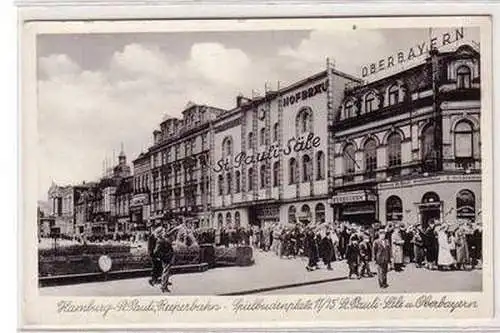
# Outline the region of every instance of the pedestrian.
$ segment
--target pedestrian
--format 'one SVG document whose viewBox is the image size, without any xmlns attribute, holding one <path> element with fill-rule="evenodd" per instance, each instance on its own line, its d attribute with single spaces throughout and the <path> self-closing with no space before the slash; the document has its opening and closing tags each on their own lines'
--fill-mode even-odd
<svg viewBox="0 0 500 333">
<path fill-rule="evenodd" d="M 356 275 L 357 278 L 360 279 L 359 270 L 360 254 L 358 241 L 358 237 L 354 234 L 353 234 L 350 239 L 348 245 L 346 249 L 346 258 L 349 269 L 349 274 L 348 278 L 351 279 L 352 275 Z"/>
<path fill-rule="evenodd" d="M 464 231 L 460 228 L 456 230 L 456 237 L 455 241 L 456 247 L 456 269 L 461 270 L 465 269 L 465 265 L 468 264 L 469 260 L 469 249 Z"/>
<path fill-rule="evenodd" d="M 362 236 L 361 234 L 360 239 L 360 246 L 359 244 L 360 254 L 361 268 L 360 275 L 363 276 L 371 277 L 372 275 L 370 268 L 370 263 L 372 255 L 371 250 L 372 250 L 368 236 Z"/>
<path fill-rule="evenodd" d="M 445 230 L 445 226 L 441 225 L 438 230 L 438 246 L 439 244 L 438 253 L 438 262 L 437 260 L 438 269 L 441 270 L 450 268 L 450 266 L 454 264 L 454 260 L 451 254 L 447 235 Z"/>
<path fill-rule="evenodd" d="M 160 259 L 162 264 L 161 287 L 161 292 L 170 292 L 168 286 L 172 284 L 169 281 L 171 268 L 174 261 L 174 251 L 172 243 L 173 242 L 172 235 L 164 229 L 157 240 L 155 250 L 155 256 Z"/>
<path fill-rule="evenodd" d="M 429 269 L 435 269 L 437 258 L 437 254 L 438 250 L 437 241 L 435 230 L 435 225 L 431 221 L 425 230 L 424 235 L 424 245 L 426 253 L 426 267 Z"/>
<path fill-rule="evenodd" d="M 387 278 L 388 266 L 390 262 L 391 256 L 391 252 L 388 240 L 386 238 L 386 233 L 384 229 L 379 229 L 379 237 L 374 241 L 373 248 L 373 254 L 375 262 L 377 266 L 377 272 L 379 287 L 384 288 L 388 288 Z"/>
<path fill-rule="evenodd" d="M 425 257 L 425 252 L 423 238 L 423 232 L 421 226 L 418 226 L 414 232 L 413 235 L 413 240 L 412 240 L 414 248 L 415 260 L 416 267 L 418 268 L 422 267 Z"/>
<path fill-rule="evenodd" d="M 321 240 L 320 245 L 320 251 L 323 262 L 326 266 L 328 270 L 332 270 L 331 263 L 333 255 L 333 250 L 334 252 L 333 245 L 332 240 L 331 240 L 329 231 L 327 231 L 325 235 Z"/>
<path fill-rule="evenodd" d="M 307 264 L 306 268 L 308 271 L 312 271 L 318 269 L 319 252 L 318 245 L 316 241 L 316 238 L 313 231 L 312 230 L 308 230 L 306 236 L 306 240 L 305 240 L 307 248 L 306 249 L 308 256 L 308 266 Z"/>
<path fill-rule="evenodd" d="M 391 240 L 392 248 L 392 260 L 394 268 L 395 271 L 399 272 L 402 270 L 404 262 L 403 253 L 404 240 L 403 239 L 401 233 L 401 227 L 398 225 L 394 230 L 392 234 Z"/>
<path fill-rule="evenodd" d="M 152 265 L 151 273 L 151 277 L 148 281 L 151 286 L 153 286 L 159 283 L 162 270 L 162 264 L 160 259 L 155 254 L 155 250 L 158 239 L 163 231 L 163 226 L 158 226 L 149 236 L 147 245 L 148 249 L 148 253 L 151 259 Z"/>
</svg>

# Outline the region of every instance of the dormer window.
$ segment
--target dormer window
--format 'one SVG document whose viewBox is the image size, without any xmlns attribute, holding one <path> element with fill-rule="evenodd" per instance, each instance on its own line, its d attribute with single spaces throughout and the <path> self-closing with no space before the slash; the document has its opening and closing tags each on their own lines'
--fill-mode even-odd
<svg viewBox="0 0 500 333">
<path fill-rule="evenodd" d="M 469 67 L 464 65 L 461 66 L 457 68 L 457 88 L 460 89 L 466 89 L 471 88 L 471 71 Z"/>
</svg>

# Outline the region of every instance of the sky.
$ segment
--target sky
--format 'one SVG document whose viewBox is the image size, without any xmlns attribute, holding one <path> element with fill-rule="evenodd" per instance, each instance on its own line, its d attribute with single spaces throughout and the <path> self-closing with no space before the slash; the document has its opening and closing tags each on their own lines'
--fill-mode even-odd
<svg viewBox="0 0 500 333">
<path fill-rule="evenodd" d="M 179 117 L 187 103 L 191 102 L 229 109 L 234 108 L 237 94 L 249 96 L 263 92 L 266 81 L 271 89 L 275 89 L 279 79 L 281 88 L 325 69 L 327 56 L 334 60 L 336 69 L 361 78 L 361 67 L 429 40 L 429 29 L 391 29 L 363 30 L 355 29 L 351 31 L 320 30 L 282 31 L 144 33 L 39 35 L 37 42 L 39 168 L 38 198 L 45 201 L 51 182 L 62 185 L 97 180 L 102 174 L 105 157 L 111 165 L 113 157 L 117 158 L 122 142 L 129 163 L 151 144 L 153 131 L 166 115 Z M 479 30 L 466 27 L 464 40 L 478 40 Z M 448 29 L 432 30 L 437 37 L 441 31 L 454 31 L 455 27 Z"/>
</svg>

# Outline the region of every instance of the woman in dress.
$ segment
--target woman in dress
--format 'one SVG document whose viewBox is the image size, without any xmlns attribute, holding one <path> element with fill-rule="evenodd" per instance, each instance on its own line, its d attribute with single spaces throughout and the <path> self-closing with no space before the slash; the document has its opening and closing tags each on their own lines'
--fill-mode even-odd
<svg viewBox="0 0 500 333">
<path fill-rule="evenodd" d="M 438 236 L 438 269 L 443 270 L 441 269 L 448 268 L 454 264 L 454 260 L 451 254 L 450 250 L 450 246 L 445 228 L 445 226 L 441 226 L 437 234 Z"/>
<path fill-rule="evenodd" d="M 465 269 L 465 265 L 468 264 L 469 260 L 469 248 L 464 230 L 460 227 L 456 232 L 455 245 L 456 243 L 456 254 L 457 270 L 461 270 Z"/>
<path fill-rule="evenodd" d="M 392 258 L 395 271 L 401 271 L 404 263 L 403 250 L 404 242 L 403 238 L 401 234 L 401 228 L 398 226 L 394 231 L 392 234 L 391 238 L 392 248 Z"/>
</svg>

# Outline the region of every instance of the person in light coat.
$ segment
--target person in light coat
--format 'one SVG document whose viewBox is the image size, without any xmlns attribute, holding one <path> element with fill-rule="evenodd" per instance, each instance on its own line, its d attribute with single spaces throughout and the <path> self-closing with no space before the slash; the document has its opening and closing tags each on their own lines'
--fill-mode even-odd
<svg viewBox="0 0 500 333">
<path fill-rule="evenodd" d="M 403 267 L 404 262 L 403 249 L 404 241 L 401 235 L 401 229 L 399 225 L 394 231 L 392 234 L 391 238 L 392 258 L 395 272 L 396 271 L 401 271 Z"/>
<path fill-rule="evenodd" d="M 445 228 L 445 226 L 441 225 L 437 234 L 438 236 L 438 260 L 437 265 L 438 263 L 438 269 L 442 270 L 443 269 L 448 268 L 453 265 L 455 261 L 451 254 L 449 241 Z"/>
</svg>

